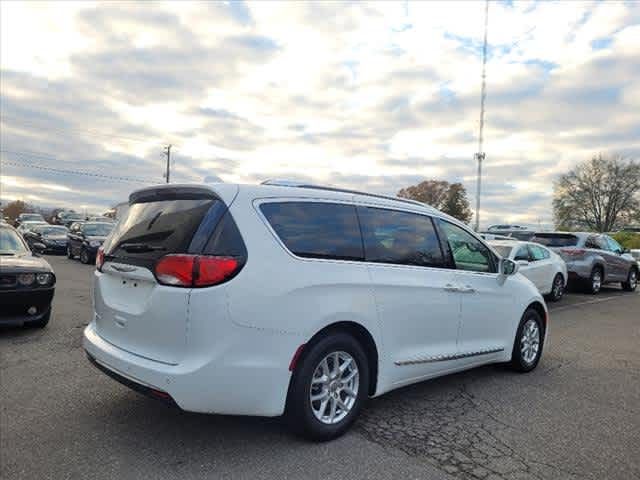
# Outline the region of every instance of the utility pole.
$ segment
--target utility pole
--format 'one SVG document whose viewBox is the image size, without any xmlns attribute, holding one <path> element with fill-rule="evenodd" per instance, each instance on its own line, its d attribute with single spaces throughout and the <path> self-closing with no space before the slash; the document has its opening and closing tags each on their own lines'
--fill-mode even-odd
<svg viewBox="0 0 640 480">
<path fill-rule="evenodd" d="M 475 230 L 479 232 L 480 216 L 481 181 L 482 169 L 482 163 L 485 159 L 485 154 L 483 151 L 483 137 L 484 121 L 486 90 L 486 71 L 487 49 L 488 18 L 489 0 L 485 0 L 485 17 L 484 32 L 483 55 L 481 86 L 481 95 L 480 118 L 478 146 L 478 151 L 474 156 L 477 161 L 477 182 L 476 201 L 475 224 Z"/>
<path fill-rule="evenodd" d="M 172 145 L 170 144 L 164 148 L 164 152 L 166 156 L 166 172 L 165 176 L 166 180 L 166 183 L 170 183 L 170 156 Z"/>
</svg>

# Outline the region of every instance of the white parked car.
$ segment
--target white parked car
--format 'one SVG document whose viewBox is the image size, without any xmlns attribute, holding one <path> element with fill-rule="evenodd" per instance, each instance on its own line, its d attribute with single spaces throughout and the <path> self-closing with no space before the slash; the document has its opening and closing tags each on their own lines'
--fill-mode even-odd
<svg viewBox="0 0 640 480">
<path fill-rule="evenodd" d="M 537 243 L 509 240 L 501 241 L 496 240 L 487 242 L 503 257 L 511 259 L 519 264 L 519 272 L 530 280 L 537 288 L 542 295 L 546 295 L 552 301 L 560 301 L 565 291 L 568 279 L 567 266 L 564 260 L 556 253 Z"/>
<path fill-rule="evenodd" d="M 102 371 L 135 389 L 190 411 L 229 414 L 272 416 L 285 414 L 293 428 L 312 439 L 327 440 L 347 431 L 367 399 L 415 382 L 490 363 L 507 362 L 524 373 L 537 367 L 547 334 L 548 316 L 544 300 L 531 282 L 518 274 L 516 262 L 500 258 L 466 226 L 428 206 L 408 200 L 290 183 L 284 185 L 163 185 L 139 190 L 130 195 L 130 207 L 98 253 L 94 282 L 94 316 L 84 333 L 84 347 L 91 361 Z"/>
</svg>

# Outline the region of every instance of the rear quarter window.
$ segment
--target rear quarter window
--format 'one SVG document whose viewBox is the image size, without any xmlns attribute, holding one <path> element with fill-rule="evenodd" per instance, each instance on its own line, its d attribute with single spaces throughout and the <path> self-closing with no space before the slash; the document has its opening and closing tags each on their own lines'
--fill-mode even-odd
<svg viewBox="0 0 640 480">
<path fill-rule="evenodd" d="M 292 202 L 264 202 L 259 208 L 275 232 L 287 248 L 297 256 L 308 258 L 349 260 L 363 260 L 363 248 L 355 205 L 350 205 L 319 202 Z"/>
</svg>

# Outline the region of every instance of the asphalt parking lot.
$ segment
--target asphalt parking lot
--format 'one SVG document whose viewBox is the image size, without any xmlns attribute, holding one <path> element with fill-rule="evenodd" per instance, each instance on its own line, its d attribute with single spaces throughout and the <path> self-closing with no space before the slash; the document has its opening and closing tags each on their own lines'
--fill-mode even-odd
<svg viewBox="0 0 640 480">
<path fill-rule="evenodd" d="M 501 366 L 490 366 L 412 386 L 371 401 L 355 428 L 343 438 L 324 444 L 311 444 L 291 436 L 277 419 L 192 414 L 174 410 L 131 391 L 94 369 L 86 360 L 81 345 L 82 330 L 91 316 L 91 267 L 63 257 L 47 257 L 58 276 L 53 319 L 46 329 L 0 328 L 0 477 L 10 479 L 81 479 L 322 478 L 519 479 L 640 479 L 640 293 L 628 294 L 616 288 L 605 288 L 597 297 L 573 293 L 552 307 L 550 340 L 538 370 L 528 375 L 516 374 Z"/>
</svg>

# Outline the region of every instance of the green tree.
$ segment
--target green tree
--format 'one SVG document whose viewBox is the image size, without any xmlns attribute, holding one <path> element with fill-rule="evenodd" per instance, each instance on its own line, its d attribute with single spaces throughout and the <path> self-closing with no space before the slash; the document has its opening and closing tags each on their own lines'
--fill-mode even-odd
<svg viewBox="0 0 640 480">
<path fill-rule="evenodd" d="M 418 184 L 401 189 L 397 196 L 418 201 L 430 205 L 459 220 L 466 223 L 470 222 L 472 215 L 465 187 L 460 183 L 451 183 L 441 180 L 426 180 Z"/>
<path fill-rule="evenodd" d="M 557 180 L 554 186 L 553 208 L 556 226 L 560 229 L 573 230 L 585 229 L 600 232 L 609 232 L 627 223 L 632 223 L 637 220 L 640 209 L 640 163 L 618 157 L 598 155 L 580 164 Z"/>
</svg>

